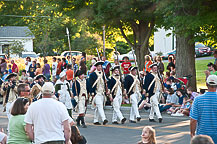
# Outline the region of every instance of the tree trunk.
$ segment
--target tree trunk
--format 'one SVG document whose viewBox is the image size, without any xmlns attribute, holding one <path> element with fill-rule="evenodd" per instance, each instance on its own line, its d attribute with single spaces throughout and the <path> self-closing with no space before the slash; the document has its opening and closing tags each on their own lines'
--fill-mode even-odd
<svg viewBox="0 0 217 144">
<path fill-rule="evenodd" d="M 176 69 L 176 76 L 178 77 L 182 77 L 188 75 L 192 75 L 192 76 L 189 81 L 187 86 L 189 87 L 190 85 L 195 91 L 196 89 L 196 78 L 195 61 L 195 45 L 193 39 L 194 36 L 192 35 L 185 37 L 182 35 L 177 34 L 176 37 L 176 65 L 175 63 Z"/>
<path fill-rule="evenodd" d="M 143 70 L 144 64 L 144 56 L 148 54 L 149 54 L 148 45 L 149 47 L 149 39 L 154 26 L 154 22 L 153 20 L 151 21 L 139 21 L 139 23 L 137 23 L 134 21 L 131 22 L 131 28 L 133 29 L 134 41 L 135 42 L 131 42 L 127 37 L 124 32 L 122 25 L 120 27 L 121 32 L 123 36 L 130 46 L 134 48 L 136 56 L 137 63 L 139 68 L 139 70 Z"/>
</svg>

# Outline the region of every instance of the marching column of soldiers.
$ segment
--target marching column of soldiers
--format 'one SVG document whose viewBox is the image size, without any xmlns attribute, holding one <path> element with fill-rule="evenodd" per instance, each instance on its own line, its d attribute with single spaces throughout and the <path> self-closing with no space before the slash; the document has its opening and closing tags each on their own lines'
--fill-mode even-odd
<svg viewBox="0 0 217 144">
<path fill-rule="evenodd" d="M 122 79 L 119 65 L 114 65 L 110 70 L 112 74 L 110 77 L 106 76 L 103 69 L 102 65 L 104 64 L 104 61 L 98 61 L 93 65 L 97 68 L 93 73 L 92 72 L 87 80 L 85 77 L 85 73 L 79 69 L 75 74 L 74 79 L 71 83 L 66 80 L 66 74 L 63 70 L 59 76 L 61 78 L 56 82 L 55 87 L 56 94 L 55 98 L 65 104 L 70 116 L 72 116 L 72 110 L 76 111 L 78 115 L 76 119 L 77 125 L 86 128 L 85 120 L 85 116 L 87 111 L 87 107 L 88 99 L 94 109 L 94 116 L 93 125 L 101 125 L 100 121 L 105 126 L 108 122 L 104 110 L 105 102 L 110 101 L 113 108 L 112 124 L 123 124 L 126 122 L 127 118 L 124 117 L 120 109 L 124 97 L 128 97 L 130 101 L 131 105 L 129 121 L 131 123 L 135 123 L 141 121 L 141 117 L 139 111 L 139 102 L 144 101 L 150 103 L 151 108 L 149 118 L 149 122 L 156 122 L 154 118 L 155 113 L 160 123 L 162 122 L 162 118 L 161 114 L 159 110 L 159 104 L 160 96 L 163 90 L 160 77 L 158 70 L 157 64 L 150 65 L 151 71 L 147 73 L 145 77 L 141 79 L 138 72 L 138 67 L 132 66 L 129 68 L 130 74 L 126 75 L 124 79 Z M 9 111 L 11 103 L 17 98 L 16 90 L 18 83 L 16 78 L 17 74 L 11 72 L 6 78 L 7 81 L 2 85 L 3 105 L 7 114 L 8 118 L 10 118 L 10 113 Z M 34 79 L 35 83 L 30 92 L 32 102 L 39 100 L 41 97 L 41 89 L 46 79 L 44 75 L 37 75 Z M 74 102 L 70 100 L 74 97 Z"/>
</svg>

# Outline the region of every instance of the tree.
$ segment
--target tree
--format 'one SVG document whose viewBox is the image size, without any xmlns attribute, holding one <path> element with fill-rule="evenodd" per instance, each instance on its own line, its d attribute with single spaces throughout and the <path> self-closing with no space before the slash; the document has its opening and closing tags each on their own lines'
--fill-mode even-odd
<svg viewBox="0 0 217 144">
<path fill-rule="evenodd" d="M 176 58 L 176 73 L 177 77 L 182 77 L 185 75 L 191 75 L 193 76 L 188 84 L 196 90 L 196 81 L 195 58 L 195 40 L 199 38 L 204 38 L 202 34 L 205 31 L 201 31 L 201 29 L 209 27 L 216 23 L 216 19 L 217 13 L 215 6 L 217 2 L 213 0 L 205 1 L 207 0 L 188 1 L 190 0 L 175 0 L 171 1 L 165 0 L 161 0 L 158 4 L 158 8 L 157 12 L 162 15 L 163 19 L 157 19 L 163 21 L 158 21 L 157 24 L 164 27 L 167 29 L 174 27 L 174 31 L 173 31 L 176 35 L 176 51 L 177 49 Z"/>
<path fill-rule="evenodd" d="M 117 0 L 113 1 L 109 0 L 88 0 L 84 1 L 76 0 L 73 1 L 65 0 L 63 4 L 69 11 L 71 11 L 72 16 L 78 19 L 84 19 L 88 20 L 88 24 L 98 30 L 101 30 L 101 28 L 104 24 L 106 27 L 106 29 L 111 28 L 115 29 L 119 29 L 122 35 L 128 43 L 130 47 L 134 47 L 140 69 L 142 69 L 144 65 L 144 55 L 149 54 L 148 47 L 149 38 L 153 29 L 155 22 L 155 16 L 154 12 L 156 7 L 154 0 L 131 1 L 133 0 Z M 128 36 L 129 32 L 133 34 L 133 40 L 130 40 Z"/>
</svg>

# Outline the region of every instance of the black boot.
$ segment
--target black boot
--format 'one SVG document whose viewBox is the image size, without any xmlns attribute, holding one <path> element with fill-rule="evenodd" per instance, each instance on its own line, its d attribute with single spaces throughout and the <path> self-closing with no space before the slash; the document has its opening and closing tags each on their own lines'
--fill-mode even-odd
<svg viewBox="0 0 217 144">
<path fill-rule="evenodd" d="M 77 124 L 77 126 L 80 126 L 81 116 L 78 116 L 76 120 Z"/>
<path fill-rule="evenodd" d="M 84 120 L 84 116 L 80 116 L 81 123 L 83 128 L 87 128 L 87 126 L 85 124 Z"/>
</svg>

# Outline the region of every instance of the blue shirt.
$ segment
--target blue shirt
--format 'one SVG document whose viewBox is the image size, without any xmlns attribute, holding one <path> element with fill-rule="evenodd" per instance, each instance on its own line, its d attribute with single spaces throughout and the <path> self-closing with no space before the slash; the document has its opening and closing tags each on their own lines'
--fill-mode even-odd
<svg viewBox="0 0 217 144">
<path fill-rule="evenodd" d="M 198 135 L 202 134 L 205 135 L 209 135 L 213 140 L 216 144 L 217 144 L 217 93 L 215 92 L 206 92 L 206 93 L 200 96 L 197 96 L 194 100 L 191 110 L 190 115 L 191 118 L 197 120 L 197 127 L 196 134 Z"/>
</svg>

